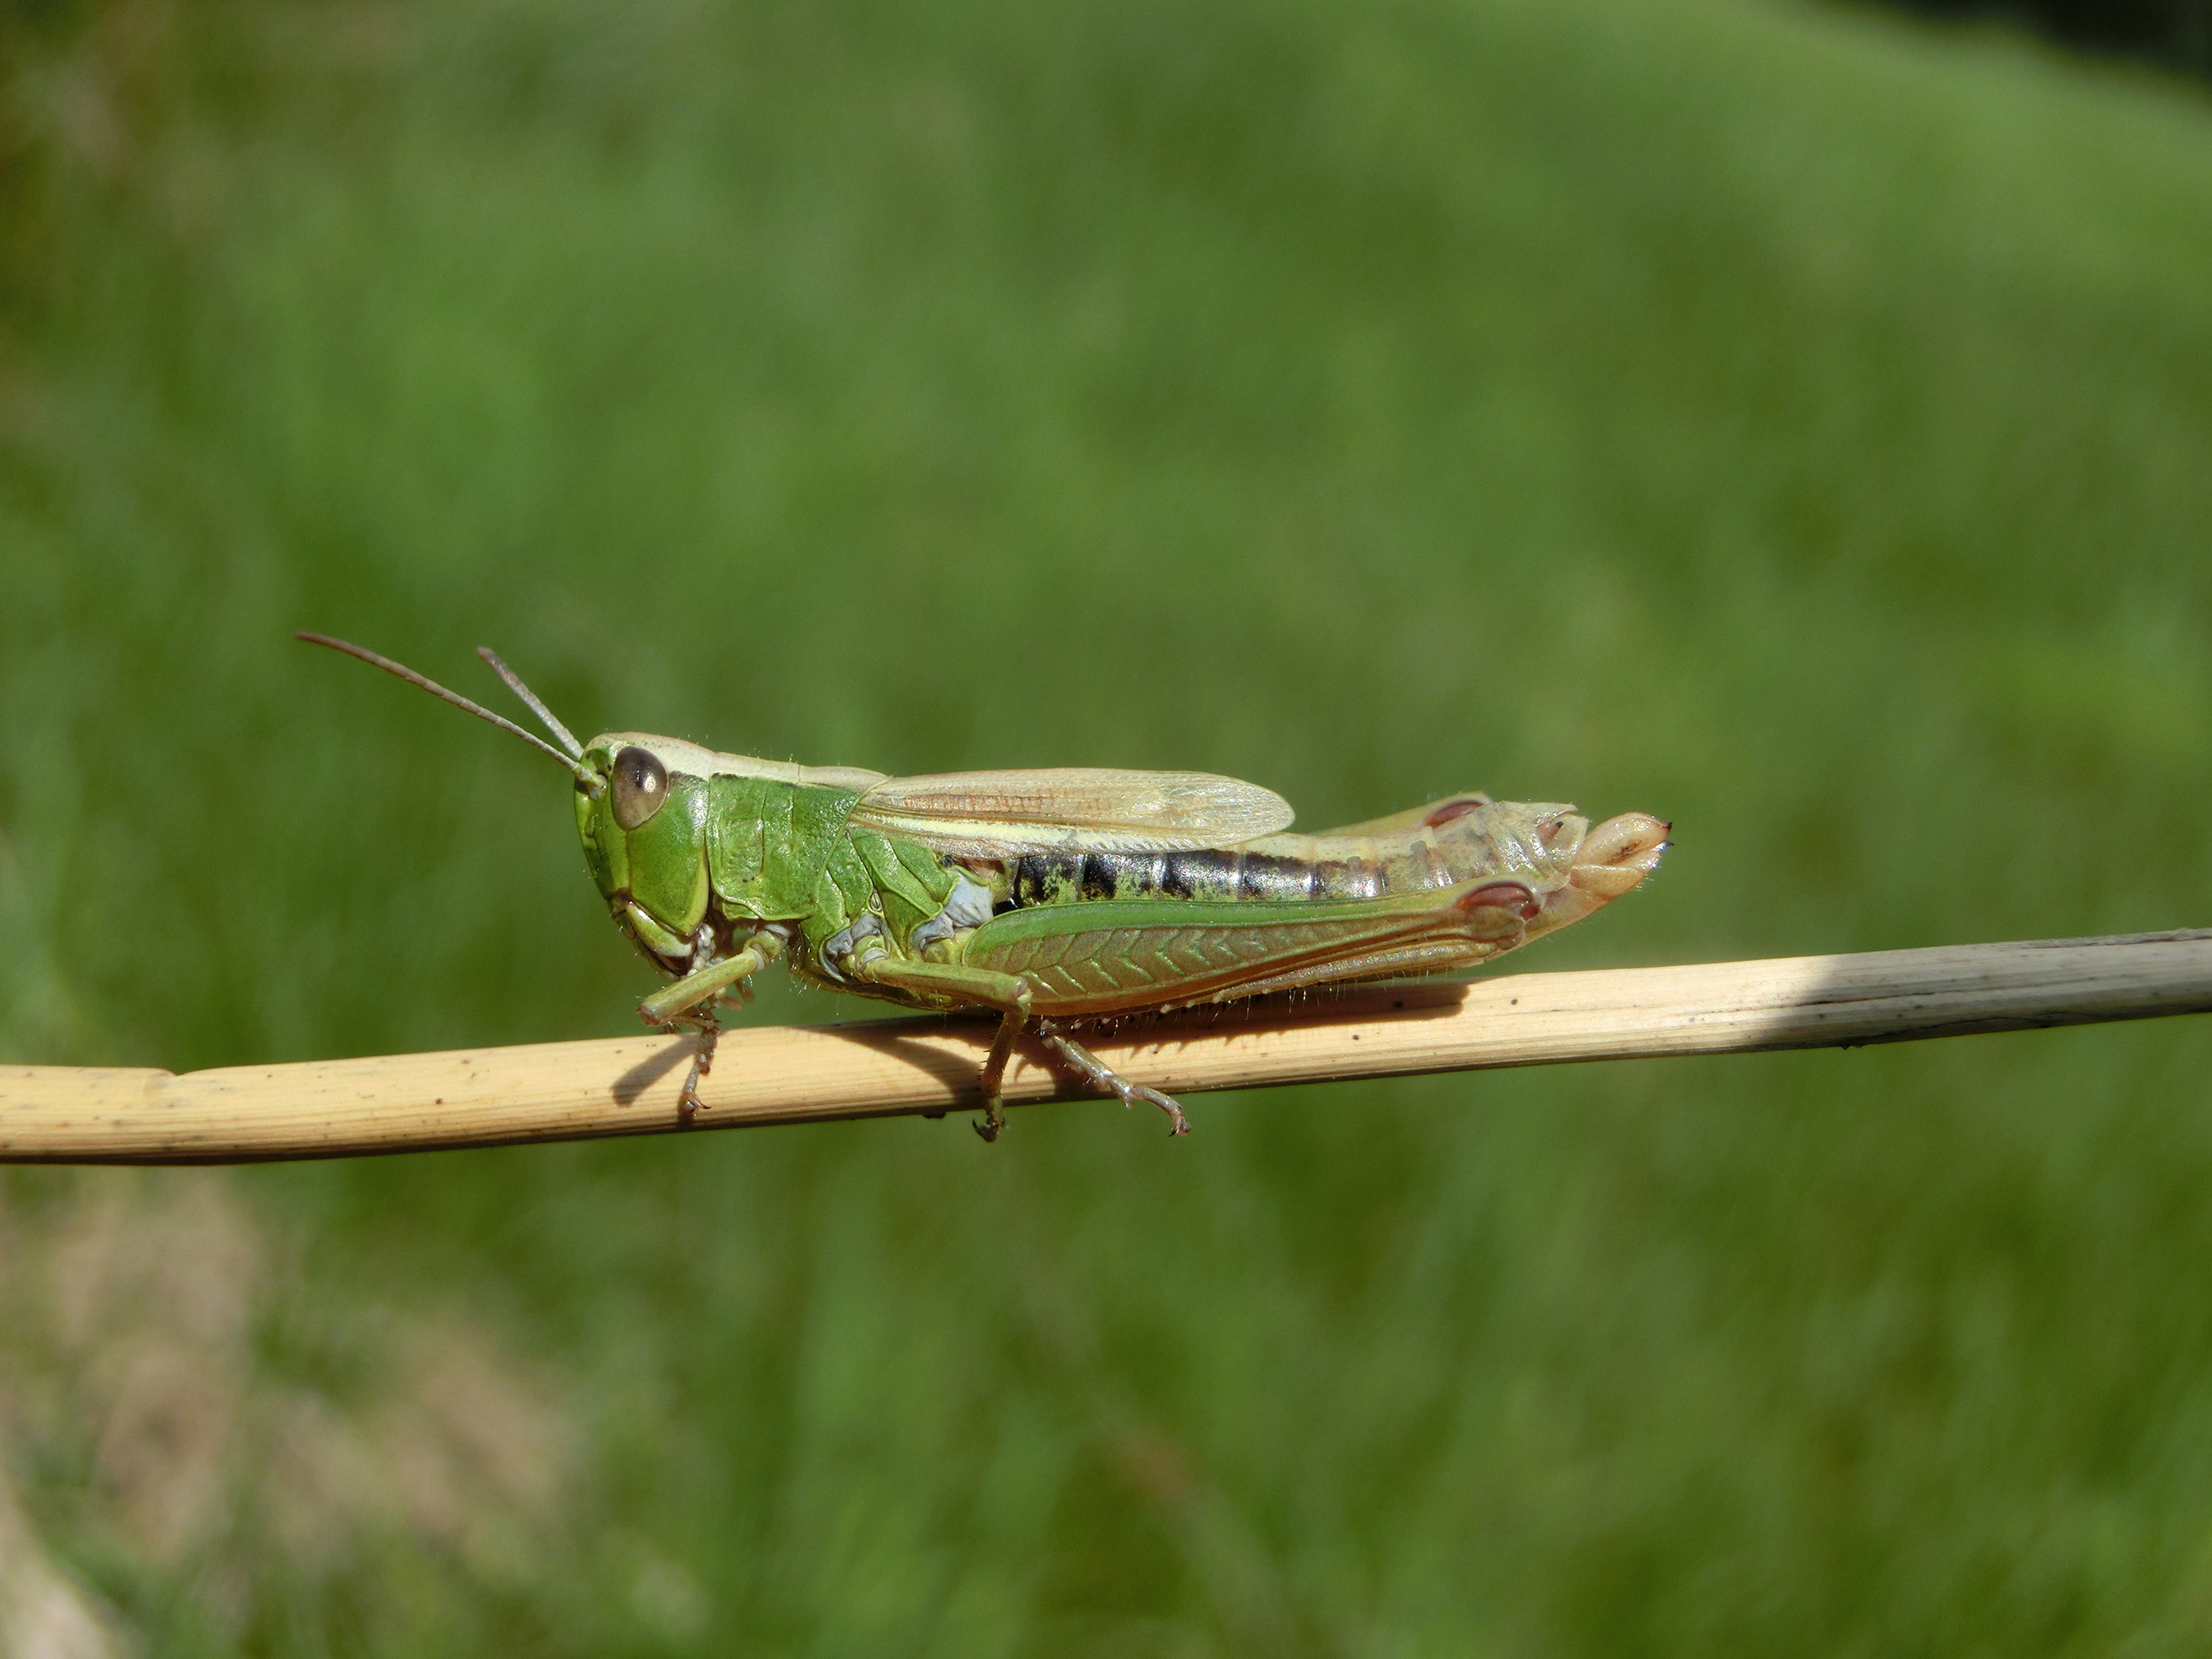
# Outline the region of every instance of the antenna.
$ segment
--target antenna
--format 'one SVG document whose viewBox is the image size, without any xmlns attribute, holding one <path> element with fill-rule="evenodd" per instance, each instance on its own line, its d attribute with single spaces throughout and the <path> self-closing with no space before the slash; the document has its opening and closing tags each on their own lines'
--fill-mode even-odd
<svg viewBox="0 0 2212 1659">
<path fill-rule="evenodd" d="M 551 756 L 565 769 L 589 785 L 595 778 L 576 758 L 566 755 L 511 721 L 440 685 L 416 671 L 359 645 L 319 633 L 301 631 L 295 637 L 305 642 L 324 646 L 362 660 L 414 685 L 512 735 Z M 540 715 L 565 738 L 569 735 L 539 709 Z M 536 699 L 525 697 L 536 708 Z"/>
<path fill-rule="evenodd" d="M 544 703 L 490 647 L 479 646 L 478 654 L 560 741 L 571 756 L 581 759 L 582 746 L 564 724 L 556 718 Z"/>
</svg>

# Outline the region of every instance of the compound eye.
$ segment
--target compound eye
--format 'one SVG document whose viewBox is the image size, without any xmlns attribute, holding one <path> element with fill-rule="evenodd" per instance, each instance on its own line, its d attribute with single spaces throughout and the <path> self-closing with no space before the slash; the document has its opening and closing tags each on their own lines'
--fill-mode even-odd
<svg viewBox="0 0 2212 1659">
<path fill-rule="evenodd" d="M 668 776 L 663 765 L 649 750 L 631 745 L 622 749 L 615 757 L 613 767 L 614 813 L 618 824 L 626 831 L 639 828 L 656 813 L 668 796 Z"/>
</svg>

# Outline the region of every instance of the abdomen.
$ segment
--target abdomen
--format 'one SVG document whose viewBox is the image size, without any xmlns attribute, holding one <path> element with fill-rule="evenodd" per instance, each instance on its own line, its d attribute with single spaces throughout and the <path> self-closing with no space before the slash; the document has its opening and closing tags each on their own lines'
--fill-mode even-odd
<svg viewBox="0 0 2212 1659">
<path fill-rule="evenodd" d="M 1177 852 L 1028 854 L 989 871 L 1000 910 L 1133 900 L 1180 900 L 1203 904 L 1349 902 L 1389 898 L 1456 886 L 1471 879 L 1507 876 L 1526 882 L 1538 893 L 1563 880 L 1588 826 L 1566 806 L 1493 802 L 1479 796 L 1463 795 L 1384 821 L 1390 832 L 1277 835 L 1225 848 Z"/>
</svg>

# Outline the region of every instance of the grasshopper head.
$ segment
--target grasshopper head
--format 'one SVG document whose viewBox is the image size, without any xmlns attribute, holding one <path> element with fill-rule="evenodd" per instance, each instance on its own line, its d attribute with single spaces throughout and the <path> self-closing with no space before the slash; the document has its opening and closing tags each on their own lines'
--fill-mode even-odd
<svg viewBox="0 0 2212 1659">
<path fill-rule="evenodd" d="M 593 879 L 621 922 L 647 950 L 661 957 L 688 957 L 693 936 L 707 911 L 709 890 L 707 845 L 708 779 L 690 760 L 691 745 L 641 734 L 610 734 L 594 739 L 579 757 L 573 800 L 580 842 Z"/>
</svg>

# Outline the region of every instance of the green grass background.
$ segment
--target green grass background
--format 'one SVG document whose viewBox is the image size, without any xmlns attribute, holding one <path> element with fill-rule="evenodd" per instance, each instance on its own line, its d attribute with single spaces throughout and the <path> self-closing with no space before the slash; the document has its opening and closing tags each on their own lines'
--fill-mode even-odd
<svg viewBox="0 0 2212 1659">
<path fill-rule="evenodd" d="M 582 876 L 562 781 L 539 757 L 364 669 L 290 643 L 297 626 L 356 637 L 481 696 L 470 646 L 494 643 L 579 731 L 643 728 L 763 754 L 910 772 L 1038 763 L 1197 767 L 1263 781 L 1325 825 L 1467 788 L 1670 817 L 1677 846 L 1646 889 L 1517 967 L 1656 963 L 2186 926 L 2212 907 L 2212 106 L 2201 88 L 1863 13 L 1742 3 L 825 0 L 33 9 L 10 16 L 0 442 L 0 1060 L 188 1067 L 628 1032 L 646 979 Z M 311 1548 L 238 1427 L 181 1534 L 134 1521 L 99 1368 L 31 1321 L 0 1343 L 8 1476 L 40 1546 L 84 1603 L 154 1654 L 1323 1655 L 2186 1654 L 2212 1646 L 2212 1034 L 2178 1022 L 1874 1050 L 1469 1075 L 1200 1097 L 1187 1143 L 1103 1103 L 1019 1113 L 1000 1146 L 921 1120 L 278 1168 L 222 1177 L 14 1174 L 0 1271 L 33 1304 L 42 1239 L 213 1191 L 282 1258 L 234 1330 L 235 1385 L 345 1409 L 376 1387 L 378 1330 L 416 1316 L 496 1342 L 558 1424 L 557 1485 L 479 1535 L 369 1509 Z M 760 1018 L 824 1020 L 854 1008 L 772 989 Z"/>
</svg>

